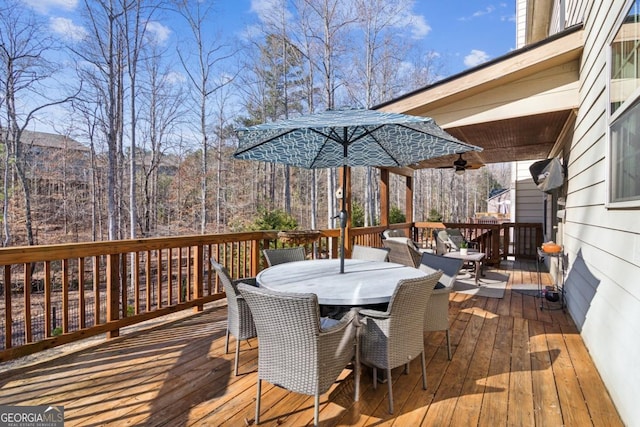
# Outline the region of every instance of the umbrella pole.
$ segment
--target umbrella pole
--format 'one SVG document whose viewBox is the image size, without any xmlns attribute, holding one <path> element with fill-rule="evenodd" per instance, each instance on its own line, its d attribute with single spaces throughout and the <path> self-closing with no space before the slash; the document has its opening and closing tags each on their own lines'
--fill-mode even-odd
<svg viewBox="0 0 640 427">
<path fill-rule="evenodd" d="M 345 243 L 346 230 L 345 232 L 348 219 L 348 214 L 346 210 L 346 195 L 347 171 L 346 160 L 343 166 L 342 177 L 342 197 L 341 210 L 339 216 L 341 230 L 340 259 L 340 274 L 344 273 Z"/>
</svg>

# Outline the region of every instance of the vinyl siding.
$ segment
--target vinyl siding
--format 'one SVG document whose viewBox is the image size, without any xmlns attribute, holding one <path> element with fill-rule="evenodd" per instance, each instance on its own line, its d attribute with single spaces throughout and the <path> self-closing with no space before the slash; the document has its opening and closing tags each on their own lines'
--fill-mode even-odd
<svg viewBox="0 0 640 427">
<path fill-rule="evenodd" d="M 608 150 L 607 143 L 608 121 L 607 67 L 608 43 L 615 31 L 617 23 L 627 10 L 626 0 L 595 1 L 591 0 L 567 2 L 567 21 L 580 22 L 584 16 L 585 32 L 585 47 L 581 63 L 580 103 L 573 140 L 567 158 L 568 176 L 566 213 L 562 239 L 568 259 L 566 282 L 568 310 L 580 329 L 581 334 L 626 425 L 640 425 L 640 406 L 636 402 L 636 397 L 640 392 L 640 371 L 637 367 L 637 361 L 640 356 L 640 224 L 638 210 L 614 210 L 605 208 L 606 198 Z"/>
<path fill-rule="evenodd" d="M 512 188 L 516 189 L 515 193 L 516 197 L 514 222 L 529 222 L 542 223 L 544 212 L 544 195 L 536 186 L 531 176 L 529 168 L 534 161 L 521 161 L 515 163 L 515 180 L 512 184 Z"/>
</svg>

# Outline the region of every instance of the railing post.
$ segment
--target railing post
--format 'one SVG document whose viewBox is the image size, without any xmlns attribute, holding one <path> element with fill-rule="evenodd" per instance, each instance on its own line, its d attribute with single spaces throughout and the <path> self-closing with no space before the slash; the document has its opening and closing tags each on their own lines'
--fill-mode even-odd
<svg viewBox="0 0 640 427">
<path fill-rule="evenodd" d="M 510 255 L 510 241 L 512 225 L 511 223 L 504 223 L 506 224 L 501 224 L 500 229 L 498 234 L 502 237 L 503 241 L 504 255 L 505 258 Z"/>
<path fill-rule="evenodd" d="M 120 280 L 120 270 L 119 266 L 120 262 L 120 258 L 119 254 L 110 254 L 106 257 L 107 263 L 106 269 L 107 299 L 107 308 L 106 318 L 107 322 L 115 321 L 119 319 Z M 119 329 L 115 329 L 107 332 L 107 338 L 114 338 L 119 336 Z"/>
<path fill-rule="evenodd" d="M 389 223 L 389 212 L 390 208 L 389 203 L 389 170 L 382 168 L 380 170 L 380 226 L 387 226 Z"/>
<path fill-rule="evenodd" d="M 407 176 L 405 179 L 405 214 L 406 222 L 413 223 L 413 203 L 414 183 L 413 176 Z"/>
<path fill-rule="evenodd" d="M 254 277 L 258 275 L 260 264 L 260 247 L 259 240 L 255 239 L 251 241 L 251 261 L 250 268 L 251 272 L 249 276 Z M 265 240 L 265 247 L 269 245 L 267 244 Z"/>
<path fill-rule="evenodd" d="M 203 281 L 204 255 L 204 246 L 199 244 L 196 248 L 194 256 L 194 263 L 193 267 L 194 271 L 193 279 L 194 281 L 194 285 L 195 299 L 203 298 L 203 287 L 204 279 Z M 194 307 L 194 312 L 199 312 L 203 311 L 203 305 L 198 305 Z"/>
</svg>

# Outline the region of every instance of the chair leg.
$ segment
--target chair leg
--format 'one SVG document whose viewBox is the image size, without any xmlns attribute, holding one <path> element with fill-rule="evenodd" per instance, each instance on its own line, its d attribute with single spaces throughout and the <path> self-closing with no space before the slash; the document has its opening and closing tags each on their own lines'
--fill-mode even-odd
<svg viewBox="0 0 640 427">
<path fill-rule="evenodd" d="M 234 366 L 234 375 L 237 376 L 238 374 L 239 358 L 240 342 L 237 338 L 236 341 L 235 359 Z"/>
<path fill-rule="evenodd" d="M 389 413 L 393 415 L 393 401 L 392 384 L 391 369 L 387 367 L 386 373 L 388 385 L 388 395 Z"/>
<path fill-rule="evenodd" d="M 258 425 L 259 423 L 260 408 L 261 394 L 261 379 L 258 379 L 257 384 L 257 392 L 256 403 L 255 424 Z"/>
<path fill-rule="evenodd" d="M 373 388 L 376 389 L 377 389 L 377 384 L 378 380 L 377 375 L 377 368 L 375 367 L 373 367 L 373 374 L 372 372 L 373 378 Z"/>
<path fill-rule="evenodd" d="M 426 362 L 425 358 L 424 349 L 423 352 L 421 354 L 422 374 L 423 382 L 423 389 L 426 390 L 427 388 L 426 366 Z"/>
<path fill-rule="evenodd" d="M 448 355 L 448 360 L 451 360 L 452 358 L 451 348 L 450 339 L 450 333 L 448 328 L 446 331 L 446 336 Z"/>
<path fill-rule="evenodd" d="M 316 394 L 315 396 L 314 415 L 314 427 L 317 427 L 319 424 L 319 404 L 320 398 L 319 394 Z"/>
<path fill-rule="evenodd" d="M 354 385 L 355 393 L 354 400 L 356 403 L 359 399 L 359 392 L 360 382 L 361 368 L 359 354 L 359 347 L 358 340 L 356 340 L 355 347 L 355 371 L 354 375 L 355 387 Z"/>
<path fill-rule="evenodd" d="M 226 332 L 225 349 L 225 354 L 228 354 L 229 340 L 230 332 L 228 327 L 227 326 Z"/>
</svg>

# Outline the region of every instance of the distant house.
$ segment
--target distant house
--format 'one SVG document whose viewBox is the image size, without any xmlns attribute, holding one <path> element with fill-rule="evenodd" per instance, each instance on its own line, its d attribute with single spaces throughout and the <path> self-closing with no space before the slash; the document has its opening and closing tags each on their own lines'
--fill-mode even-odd
<svg viewBox="0 0 640 427">
<path fill-rule="evenodd" d="M 520 221 L 527 216 L 544 220 L 546 240 L 555 240 L 564 246 L 566 269 L 564 273 L 567 306 L 625 424 L 640 425 L 640 407 L 635 400 L 640 391 L 640 369 L 637 362 L 640 349 L 640 132 L 640 0 L 516 0 L 518 48 L 501 57 L 376 107 L 384 111 L 430 116 L 449 133 L 472 144 L 484 147 L 484 151 L 467 155 L 473 163 L 519 162 L 513 180 L 511 213 Z M 528 167 L 534 160 L 558 158 L 566 170 L 563 186 L 552 192 L 544 194 L 533 185 Z M 437 167 L 451 164 L 452 158 L 432 161 L 424 167 Z"/>
<path fill-rule="evenodd" d="M 67 196 L 79 201 L 88 195 L 91 184 L 91 155 L 90 148 L 66 136 L 41 132 L 23 131 L 21 141 L 25 164 L 25 173 L 30 182 L 31 194 L 38 203 L 33 208 L 47 204 L 55 207 L 64 196 L 66 191 Z"/>
<path fill-rule="evenodd" d="M 511 201 L 511 194 L 509 189 L 498 189 L 491 192 L 490 196 L 487 200 L 487 213 L 490 215 L 495 215 L 496 218 L 509 217 Z"/>
<path fill-rule="evenodd" d="M 37 185 L 43 181 L 55 181 L 64 180 L 69 184 L 88 185 L 90 177 L 90 148 L 67 136 L 41 132 L 23 131 L 21 141 L 27 167 L 25 171 L 33 183 Z"/>
</svg>

